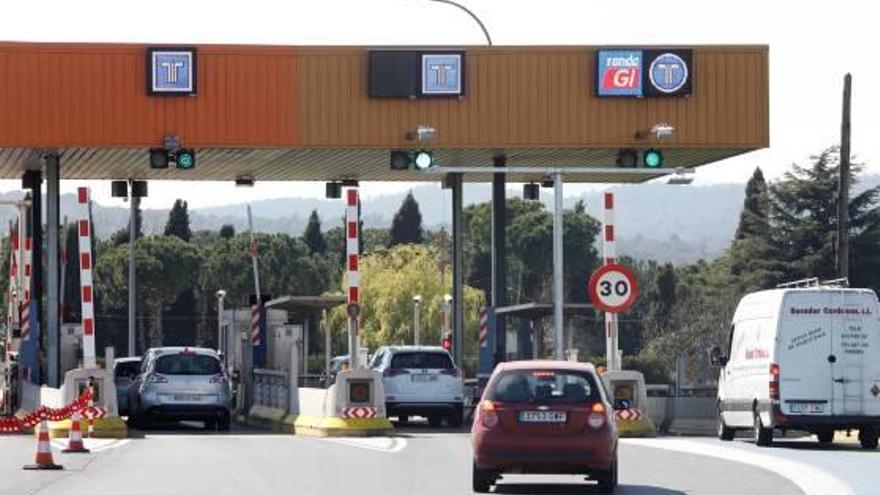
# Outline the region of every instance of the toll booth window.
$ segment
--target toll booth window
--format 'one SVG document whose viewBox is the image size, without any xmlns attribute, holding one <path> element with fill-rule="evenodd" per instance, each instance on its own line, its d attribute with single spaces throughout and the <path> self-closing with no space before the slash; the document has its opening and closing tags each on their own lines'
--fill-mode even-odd
<svg viewBox="0 0 880 495">
<path fill-rule="evenodd" d="M 157 373 L 169 375 L 214 375 L 221 374 L 221 368 L 219 360 L 211 356 L 192 354 L 179 354 L 175 355 L 160 356 L 157 360 L 155 368 Z"/>
<path fill-rule="evenodd" d="M 450 369 L 455 368 L 448 353 L 432 352 L 408 352 L 406 353 L 400 353 L 393 355 L 390 368 L 415 369 Z"/>
</svg>

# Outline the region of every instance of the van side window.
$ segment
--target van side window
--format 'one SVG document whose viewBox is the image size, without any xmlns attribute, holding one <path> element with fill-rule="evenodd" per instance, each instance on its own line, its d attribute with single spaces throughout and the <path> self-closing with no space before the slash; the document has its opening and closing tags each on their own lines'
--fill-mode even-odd
<svg viewBox="0 0 880 495">
<path fill-rule="evenodd" d="M 735 324 L 732 323 L 730 326 L 728 340 L 727 353 L 728 359 L 731 357 L 733 342 L 734 333 L 735 329 Z"/>
</svg>

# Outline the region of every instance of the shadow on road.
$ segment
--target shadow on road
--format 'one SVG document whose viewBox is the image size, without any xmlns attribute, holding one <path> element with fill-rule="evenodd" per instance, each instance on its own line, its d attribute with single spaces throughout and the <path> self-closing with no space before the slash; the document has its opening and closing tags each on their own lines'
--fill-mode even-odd
<svg viewBox="0 0 880 495">
<path fill-rule="evenodd" d="M 454 428 L 446 425 L 446 422 L 441 426 L 437 427 L 429 425 L 426 419 L 420 418 L 412 418 L 404 423 L 398 421 L 392 420 L 395 430 L 397 436 L 408 438 L 418 437 L 425 434 L 458 434 L 470 432 L 470 424 Z"/>
<path fill-rule="evenodd" d="M 128 438 L 143 438 L 147 435 L 153 436 L 162 435 L 172 436 L 177 435 L 203 435 L 207 436 L 240 435 L 282 435 L 279 432 L 266 429 L 261 429 L 237 424 L 233 424 L 231 431 L 206 430 L 203 423 L 199 421 L 161 422 L 153 421 L 147 429 L 140 429 L 130 425 L 128 427 Z"/>
<path fill-rule="evenodd" d="M 805 439 L 801 440 L 776 440 L 771 444 L 770 449 L 787 450 L 805 450 L 816 451 L 839 452 L 847 452 L 879 455 L 880 453 L 877 449 L 869 450 L 863 449 L 859 443 L 851 443 L 839 442 L 828 444 L 823 444 L 811 439 Z M 752 442 L 742 442 L 746 444 Z"/>
<path fill-rule="evenodd" d="M 494 493 L 505 494 L 534 494 L 547 495 L 580 494 L 599 495 L 606 494 L 597 485 L 583 484 L 553 484 L 499 483 L 496 487 Z M 620 484 L 613 494 L 618 495 L 686 495 L 685 492 L 647 485 L 628 485 Z"/>
</svg>

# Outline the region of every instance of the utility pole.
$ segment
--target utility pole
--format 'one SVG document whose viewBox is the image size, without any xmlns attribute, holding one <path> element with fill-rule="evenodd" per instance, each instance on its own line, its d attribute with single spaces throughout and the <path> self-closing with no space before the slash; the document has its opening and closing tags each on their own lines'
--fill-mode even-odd
<svg viewBox="0 0 880 495">
<path fill-rule="evenodd" d="M 128 299 L 128 345 L 127 354 L 130 358 L 136 356 L 136 265 L 136 252 L 137 232 L 136 217 L 140 201 L 140 197 L 136 197 L 132 192 L 130 195 L 129 244 L 129 255 L 128 278 L 129 282 Z"/>
<path fill-rule="evenodd" d="M 843 278 L 849 278 L 849 214 L 848 210 L 849 198 L 850 150 L 851 123 L 850 119 L 851 107 L 851 75 L 847 73 L 844 79 L 843 104 L 842 114 L 840 156 L 839 163 L 838 204 L 838 257 L 837 261 L 838 277 Z"/>
</svg>

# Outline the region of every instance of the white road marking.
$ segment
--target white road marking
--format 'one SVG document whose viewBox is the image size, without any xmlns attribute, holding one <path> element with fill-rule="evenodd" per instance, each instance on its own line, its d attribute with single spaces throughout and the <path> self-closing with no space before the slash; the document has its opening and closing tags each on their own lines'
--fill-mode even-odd
<svg viewBox="0 0 880 495">
<path fill-rule="evenodd" d="M 387 437 L 365 437 L 361 438 L 355 437 L 342 437 L 338 438 L 330 438 L 322 439 L 328 442 L 346 445 L 387 453 L 398 453 L 406 448 L 407 442 L 405 438 Z"/>
<path fill-rule="evenodd" d="M 83 443 L 85 447 L 94 453 L 121 447 L 132 441 L 129 439 L 83 439 Z M 53 439 L 51 442 L 52 446 L 60 450 L 66 449 L 68 445 L 68 439 Z"/>
<path fill-rule="evenodd" d="M 658 440 L 644 439 L 621 439 L 621 443 L 670 450 L 697 455 L 706 456 L 749 465 L 765 469 L 785 477 L 801 489 L 805 495 L 854 495 L 854 491 L 847 483 L 821 468 L 771 455 L 757 453 L 715 445 L 692 441 L 677 439 L 662 439 Z"/>
</svg>

